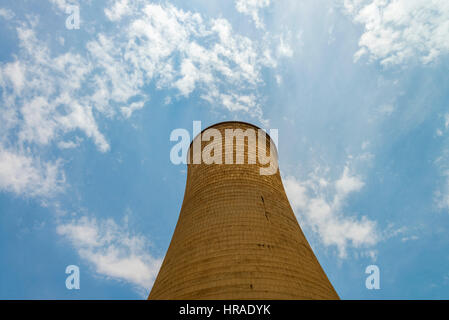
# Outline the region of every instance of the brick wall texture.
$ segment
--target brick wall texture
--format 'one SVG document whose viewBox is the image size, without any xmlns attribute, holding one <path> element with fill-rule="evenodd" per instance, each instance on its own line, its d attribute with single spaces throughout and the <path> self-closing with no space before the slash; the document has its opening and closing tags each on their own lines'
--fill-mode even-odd
<svg viewBox="0 0 449 320">
<path fill-rule="evenodd" d="M 319 263 L 303 233 L 291 208 L 284 189 L 279 171 L 272 175 L 261 175 L 259 169 L 262 164 L 248 164 L 248 140 L 245 138 L 245 164 L 192 164 L 188 164 L 186 188 L 180 215 L 169 247 L 148 299 L 215 299 L 219 300 L 236 299 L 340 299 Z M 222 145 L 223 163 L 225 155 L 225 129 L 258 130 L 255 126 L 241 122 L 222 122 L 211 127 L 219 130 L 222 135 Z M 219 145 L 220 141 L 201 142 L 201 149 L 213 142 Z M 263 150 L 263 146 L 257 146 L 256 151 Z M 273 152 L 272 155 L 277 159 L 277 152 Z M 234 154 L 237 147 L 234 140 Z M 266 147 L 270 147 L 268 137 Z M 193 148 L 191 144 L 190 157 Z"/>
</svg>

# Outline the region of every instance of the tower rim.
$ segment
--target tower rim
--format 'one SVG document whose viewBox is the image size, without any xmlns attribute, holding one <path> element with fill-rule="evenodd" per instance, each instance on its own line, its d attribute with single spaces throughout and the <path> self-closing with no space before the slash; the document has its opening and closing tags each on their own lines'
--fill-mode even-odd
<svg viewBox="0 0 449 320">
<path fill-rule="evenodd" d="M 195 139 L 205 131 L 216 126 L 229 123 L 229 124 L 233 123 L 238 124 L 242 124 L 251 126 L 257 129 L 259 129 L 263 130 L 263 129 L 258 126 L 248 122 L 236 120 L 226 120 L 228 121 L 224 121 L 213 124 L 209 126 L 204 129 L 192 139 L 192 141 L 190 142 L 188 150 L 190 150 L 192 146 L 192 144 Z M 264 130 L 264 131 L 267 137 L 272 141 L 274 141 L 273 140 L 268 133 Z M 275 148 L 277 149 L 276 146 L 275 144 Z"/>
</svg>

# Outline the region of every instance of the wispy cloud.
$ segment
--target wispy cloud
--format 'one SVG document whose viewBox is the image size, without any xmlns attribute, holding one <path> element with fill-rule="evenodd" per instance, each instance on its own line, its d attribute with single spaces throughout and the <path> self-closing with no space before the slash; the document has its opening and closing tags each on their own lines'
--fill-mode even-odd
<svg viewBox="0 0 449 320">
<path fill-rule="evenodd" d="M 119 0 L 117 1 L 109 1 L 109 5 L 104 9 L 104 12 L 108 19 L 112 21 L 118 21 L 124 16 L 131 14 L 133 10 L 133 6 L 130 0 Z"/>
<path fill-rule="evenodd" d="M 147 294 L 151 288 L 159 270 L 162 260 L 149 254 L 149 243 L 143 236 L 131 234 L 127 227 L 126 223 L 119 226 L 113 219 L 99 220 L 85 216 L 67 223 L 60 224 L 57 228 L 57 233 L 69 240 L 76 249 L 80 257 L 84 259 L 93 266 L 97 274 L 119 280 L 128 282 L 134 285 L 143 294 Z"/>
<path fill-rule="evenodd" d="M 49 0 L 49 2 L 53 4 L 55 7 L 64 12 L 65 12 L 66 9 L 68 5 L 78 5 L 80 1 L 76 0 Z"/>
<path fill-rule="evenodd" d="M 25 157 L 36 163 L 32 168 L 60 168 L 59 175 L 63 175 L 63 167 L 45 164 L 46 158 L 41 150 L 57 145 L 60 149 L 75 148 L 83 141 L 92 140 L 100 152 L 110 151 L 110 143 L 98 124 L 100 117 L 108 121 L 119 117 L 127 119 L 150 99 L 148 85 L 157 90 L 169 90 L 178 99 L 188 99 L 195 90 L 204 103 L 214 107 L 221 106 L 231 112 L 244 112 L 263 121 L 263 116 L 258 88 L 264 84 L 261 74 L 264 68 L 276 68 L 278 59 L 291 56 L 291 51 L 285 41 L 281 38 L 280 54 L 272 41 L 259 41 L 238 34 L 226 19 L 207 18 L 197 13 L 182 10 L 170 4 L 161 5 L 138 1 L 117 0 L 108 2 L 108 6 L 101 12 L 105 15 L 104 19 L 113 22 L 109 31 L 93 32 L 81 50 L 52 45 L 47 38 L 43 41 L 36 29 L 40 22 L 36 15 L 32 20 L 15 21 L 11 26 L 16 31 L 20 50 L 15 53 L 11 62 L 0 63 L 1 114 L 0 145 L 8 146 L 8 153 L 18 157 Z M 56 9 L 65 12 L 66 6 L 78 3 L 78 1 L 50 0 Z M 6 190 L 19 192 L 25 188 L 11 188 L 11 182 L 6 180 L 0 182 Z M 74 132 L 83 134 L 90 139 L 71 141 Z M 8 10 L 2 9 L 0 14 L 8 19 L 13 17 Z M 35 177 L 47 177 L 47 172 L 39 172 Z"/>
<path fill-rule="evenodd" d="M 236 33 L 227 19 L 207 19 L 198 13 L 181 10 L 172 5 L 161 5 L 140 3 L 131 5 L 125 1 L 116 1 L 112 6 L 117 13 L 105 11 L 108 18 L 114 21 L 126 14 L 131 17 L 119 27 L 127 31 L 112 35 L 101 34 L 98 39 L 88 43 L 88 48 L 109 77 L 118 101 L 123 102 L 139 93 L 139 89 L 145 84 L 153 82 L 157 89 L 176 89 L 181 97 L 188 98 L 193 91 L 198 90 L 201 96 L 206 102 L 221 105 L 231 111 L 243 111 L 260 118 L 262 112 L 256 97 L 248 99 L 257 86 L 262 85 L 261 70 L 265 67 L 274 67 L 273 49 Z M 128 79 L 129 87 L 123 87 L 123 76 Z M 107 86 L 104 80 L 96 79 L 102 88 Z"/>
<path fill-rule="evenodd" d="M 3 18 L 7 20 L 11 20 L 15 16 L 14 12 L 8 9 L 4 8 L 0 8 L 0 18 Z"/>
<path fill-rule="evenodd" d="M 10 137 L 9 142 L 14 142 L 19 146 L 30 143 L 42 146 L 47 145 L 58 139 L 65 133 L 80 130 L 93 140 L 101 151 L 106 151 L 110 148 L 105 138 L 100 132 L 94 118 L 92 108 L 87 98 L 79 95 L 79 90 L 83 86 L 88 73 L 92 71 L 90 63 L 84 58 L 77 54 L 67 53 L 52 57 L 48 48 L 38 40 L 33 29 L 24 25 L 17 28 L 21 50 L 18 60 L 0 66 L 0 85 L 3 92 L 2 99 L 3 109 L 2 122 L 7 125 L 1 129 L 6 134 L 2 137 Z M 13 132 L 17 132 L 14 136 Z"/>
<path fill-rule="evenodd" d="M 270 4 L 270 0 L 236 0 L 235 3 L 236 10 L 241 13 L 242 13 L 251 17 L 254 23 L 257 28 L 264 28 L 264 24 L 262 18 L 260 18 L 260 11 L 264 8 L 268 7 Z"/>
<path fill-rule="evenodd" d="M 0 144 L 0 191 L 12 192 L 29 197 L 39 196 L 42 197 L 48 197 L 54 195 L 63 189 L 65 180 L 64 175 L 60 173 L 61 161 L 51 162 L 42 162 L 38 159 L 31 158 L 31 157 L 6 150 Z"/>
<path fill-rule="evenodd" d="M 347 12 L 352 15 L 354 22 L 364 25 L 364 32 L 359 41 L 360 50 L 355 55 L 356 60 L 365 55 L 371 60 L 377 60 L 384 65 L 393 65 L 403 63 L 415 58 L 424 63 L 434 62 L 439 56 L 449 53 L 449 3 L 445 0 L 435 0 L 431 1 L 425 0 L 343 0 L 344 6 Z"/>
<path fill-rule="evenodd" d="M 339 257 L 343 258 L 347 257 L 348 247 L 370 249 L 380 241 L 380 235 L 375 222 L 364 216 L 358 218 L 344 213 L 345 204 L 350 195 L 359 191 L 363 188 L 364 184 L 360 177 L 351 173 L 347 165 L 338 180 L 332 181 L 313 172 L 306 180 L 300 180 L 292 176 L 287 176 L 284 180 L 284 184 L 289 199 L 302 227 L 309 228 L 317 235 L 322 244 L 326 246 L 335 246 L 338 250 Z"/>
</svg>

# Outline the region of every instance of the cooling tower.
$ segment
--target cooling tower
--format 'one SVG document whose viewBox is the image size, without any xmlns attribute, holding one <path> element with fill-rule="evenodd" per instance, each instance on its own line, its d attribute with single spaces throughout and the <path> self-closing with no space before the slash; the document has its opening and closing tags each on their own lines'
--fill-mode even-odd
<svg viewBox="0 0 449 320">
<path fill-rule="evenodd" d="M 268 135 L 263 132 L 266 143 L 257 142 L 257 147 L 251 148 L 251 139 L 244 139 L 244 164 L 226 164 L 226 150 L 232 150 L 232 157 L 236 158 L 239 148 L 237 139 L 226 140 L 226 129 L 261 132 L 256 126 L 241 122 L 221 122 L 202 131 L 216 128 L 223 138 L 203 142 L 199 134 L 193 141 L 189 150 L 189 162 L 195 161 L 195 154 L 216 144 L 216 157 L 221 149 L 223 164 L 188 163 L 186 187 L 184 198 L 178 221 L 169 247 L 148 299 L 214 299 L 218 300 L 239 299 L 340 299 L 320 265 L 302 231 L 288 201 L 277 166 L 273 174 L 261 174 L 260 168 L 267 167 L 257 160 L 255 164 L 248 163 L 259 152 L 269 152 L 277 165 L 277 152 Z M 196 143 L 198 150 L 192 150 Z"/>
</svg>

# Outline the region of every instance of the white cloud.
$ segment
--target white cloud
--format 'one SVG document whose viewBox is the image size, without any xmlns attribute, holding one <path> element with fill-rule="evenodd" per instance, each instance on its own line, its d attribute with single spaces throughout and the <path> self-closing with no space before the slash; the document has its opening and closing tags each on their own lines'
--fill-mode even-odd
<svg viewBox="0 0 449 320">
<path fill-rule="evenodd" d="M 253 40 L 235 32 L 226 19 L 207 19 L 198 13 L 181 10 L 172 5 L 149 4 L 144 1 L 115 0 L 104 11 L 107 18 L 115 21 L 110 30 L 95 32 L 84 48 L 80 48 L 79 53 L 72 46 L 58 47 L 59 53 L 54 53 L 48 40 L 42 40 L 35 31 L 40 19 L 19 22 L 16 30 L 20 50 L 15 53 L 11 62 L 0 63 L 0 123 L 0 145 L 13 145 L 15 150 L 21 150 L 21 155 L 31 159 L 38 158 L 42 149 L 55 145 L 62 149 L 77 147 L 81 140 L 75 143 L 66 142 L 68 136 L 83 134 L 91 140 L 101 152 L 108 152 L 110 146 L 98 123 L 98 119 L 113 120 L 118 113 L 128 118 L 149 100 L 149 85 L 158 90 L 175 91 L 180 97 L 187 98 L 196 90 L 201 99 L 212 107 L 221 106 L 231 112 L 243 112 L 264 121 L 257 88 L 263 84 L 262 73 L 263 68 L 276 68 L 278 58 L 291 56 L 291 50 L 282 36 L 279 46 L 274 45 L 274 37 L 264 36 L 264 41 Z M 77 1 L 49 0 L 57 9 L 62 10 Z M 40 160 L 44 167 L 45 157 Z"/>
<path fill-rule="evenodd" d="M 122 114 L 127 118 L 131 117 L 132 113 L 137 110 L 142 109 L 144 106 L 145 101 L 139 101 L 137 102 L 131 103 L 129 107 L 122 107 L 121 110 Z"/>
<path fill-rule="evenodd" d="M 330 181 L 312 174 L 308 179 L 301 181 L 290 175 L 284 179 L 284 184 L 288 197 L 293 208 L 297 215 L 302 227 L 310 228 L 319 238 L 322 243 L 326 246 L 336 246 L 340 257 L 343 258 L 347 256 L 347 247 L 362 248 L 367 249 L 373 246 L 379 241 L 380 237 L 376 227 L 376 222 L 371 220 L 364 216 L 358 219 L 356 217 L 348 216 L 343 213 L 344 207 L 347 199 L 351 194 L 360 190 L 364 185 L 363 181 L 357 176 L 350 174 L 349 168 L 345 167 L 341 177 L 335 181 Z"/>
<path fill-rule="evenodd" d="M 264 8 L 268 7 L 270 4 L 270 0 L 236 0 L 235 3 L 236 10 L 241 13 L 242 13 L 251 17 L 257 28 L 264 28 L 264 24 L 262 20 L 259 16 L 259 11 Z"/>
<path fill-rule="evenodd" d="M 76 220 L 58 225 L 57 230 L 58 234 L 67 238 L 77 250 L 78 254 L 95 268 L 96 273 L 108 277 L 128 282 L 136 286 L 140 292 L 148 294 L 159 270 L 162 260 L 154 257 L 149 254 L 149 245 L 144 237 L 137 235 L 133 235 L 128 231 L 126 222 L 120 226 L 113 220 L 109 219 L 98 221 L 95 219 L 90 219 L 84 216 Z"/>
<path fill-rule="evenodd" d="M 92 69 L 90 63 L 78 54 L 66 53 L 52 58 L 48 48 L 37 39 L 33 29 L 20 26 L 17 30 L 22 50 L 18 60 L 0 66 L 0 85 L 3 90 L 2 100 L 5 113 L 8 117 L 0 116 L 8 125 L 8 129 L 16 131 L 19 145 L 26 143 L 34 143 L 40 145 L 47 145 L 56 140 L 64 133 L 79 130 L 83 131 L 87 136 L 93 138 L 100 151 L 107 151 L 109 146 L 104 137 L 99 130 L 91 108 L 89 98 L 80 96 L 79 92 Z M 11 86 L 13 90 L 9 90 Z"/>
<path fill-rule="evenodd" d="M 3 70 L 3 78 L 8 80 L 11 81 L 12 86 L 16 94 L 20 94 L 24 85 L 24 72 L 23 67 L 20 62 L 21 61 L 15 61 L 15 62 L 7 64 L 5 66 Z"/>
<path fill-rule="evenodd" d="M 449 53 L 449 2 L 445 0 L 344 0 L 345 9 L 353 18 L 355 22 L 364 25 L 364 32 L 359 41 L 360 50 L 355 55 L 356 60 L 365 55 L 372 60 L 377 60 L 384 65 L 392 65 L 406 62 L 411 59 L 416 58 L 423 63 L 428 63 L 434 61 L 440 56 Z"/>
<path fill-rule="evenodd" d="M 75 141 L 61 141 L 58 143 L 58 147 L 61 149 L 70 149 L 78 147 L 83 140 L 83 139 L 77 137 L 76 136 Z"/>
<path fill-rule="evenodd" d="M 293 55 L 293 50 L 290 45 L 289 43 L 290 42 L 285 40 L 283 35 L 280 37 L 280 41 L 277 52 L 279 57 L 292 57 Z M 290 37 L 290 34 L 287 35 Z"/>
<path fill-rule="evenodd" d="M 41 196 L 46 197 L 51 196 L 62 190 L 64 183 L 65 177 L 60 171 L 60 161 L 43 163 L 38 159 L 34 159 L 28 156 L 7 150 L 0 146 L 0 191 L 13 192 L 20 195 L 31 196 Z"/>
<path fill-rule="evenodd" d="M 258 97 L 248 93 L 255 91 L 258 85 L 264 84 L 261 78 L 261 68 L 274 68 L 277 62 L 271 57 L 275 51 L 279 58 L 291 56 L 292 51 L 284 38 L 280 38 L 280 45 L 272 50 L 270 41 L 257 42 L 235 33 L 228 21 L 224 19 L 206 19 L 198 13 L 180 10 L 172 5 L 147 4 L 139 1 L 136 5 L 128 6 L 132 12 L 129 19 L 119 26 L 124 31 L 111 34 L 99 34 L 97 39 L 90 41 L 87 46 L 96 63 L 107 75 L 106 79 L 95 78 L 97 90 L 92 98 L 99 110 L 106 109 L 111 100 L 119 102 L 126 102 L 131 98 L 140 94 L 143 86 L 153 82 L 157 89 L 177 89 L 180 95 L 187 99 L 194 90 L 202 92 L 199 96 L 212 105 L 220 105 L 231 111 L 244 111 L 255 117 L 263 117 L 258 101 Z"/>
<path fill-rule="evenodd" d="M 92 109 L 91 107 L 84 107 L 77 103 L 73 103 L 72 107 L 71 105 L 72 111 L 67 115 L 58 117 L 59 124 L 61 124 L 64 131 L 72 131 L 77 129 L 81 129 L 89 137 L 93 138 L 94 142 L 98 147 L 100 151 L 105 152 L 109 150 L 109 145 L 102 134 L 98 131 L 97 125 L 93 116 Z"/>
<path fill-rule="evenodd" d="M 412 241 L 420 239 L 419 238 L 419 237 L 415 235 L 411 235 L 413 236 L 405 237 L 401 238 L 401 241 L 404 242 Z"/>
<path fill-rule="evenodd" d="M 113 21 L 117 21 L 121 19 L 124 16 L 128 15 L 132 13 L 132 8 L 129 0 L 119 0 L 117 1 L 109 1 L 109 5 L 108 7 L 104 9 L 105 14 L 109 20 Z"/>
<path fill-rule="evenodd" d="M 5 8 L 0 8 L 0 17 L 5 19 L 7 20 L 11 20 L 15 16 L 13 11 L 10 10 Z"/>
<path fill-rule="evenodd" d="M 78 0 L 49 0 L 49 2 L 56 6 L 58 9 L 64 12 L 65 12 L 66 8 L 70 5 L 79 5 L 79 4 Z"/>
<path fill-rule="evenodd" d="M 197 68 L 194 65 L 190 59 L 184 59 L 181 65 L 181 72 L 182 78 L 176 81 L 175 85 L 184 96 L 188 96 L 192 92 L 195 87 L 195 82 L 199 79 L 200 75 Z"/>
<path fill-rule="evenodd" d="M 346 166 L 344 169 L 342 176 L 335 182 L 335 186 L 337 193 L 343 196 L 345 196 L 350 193 L 358 191 L 364 186 L 364 184 L 359 177 L 352 175 L 349 172 L 349 168 Z"/>
</svg>

